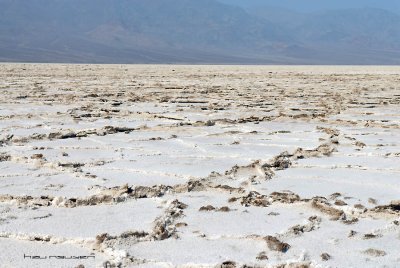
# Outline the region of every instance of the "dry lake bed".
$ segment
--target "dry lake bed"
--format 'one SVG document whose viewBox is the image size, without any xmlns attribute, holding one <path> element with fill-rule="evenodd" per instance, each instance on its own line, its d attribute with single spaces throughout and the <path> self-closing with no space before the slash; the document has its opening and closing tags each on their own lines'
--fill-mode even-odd
<svg viewBox="0 0 400 268">
<path fill-rule="evenodd" d="M 400 267 L 400 67 L 236 66 L 189 66 L 0 64 L 0 267 L 248 267 L 308 268 L 313 267 Z"/>
</svg>

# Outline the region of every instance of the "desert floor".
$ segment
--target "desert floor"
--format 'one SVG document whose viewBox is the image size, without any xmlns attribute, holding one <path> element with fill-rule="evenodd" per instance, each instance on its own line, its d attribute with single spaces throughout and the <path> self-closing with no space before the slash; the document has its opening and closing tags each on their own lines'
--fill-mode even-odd
<svg viewBox="0 0 400 268">
<path fill-rule="evenodd" d="M 183 66 L 0 64 L 0 267 L 147 267 L 399 267 L 400 257 L 400 67 Z"/>
</svg>

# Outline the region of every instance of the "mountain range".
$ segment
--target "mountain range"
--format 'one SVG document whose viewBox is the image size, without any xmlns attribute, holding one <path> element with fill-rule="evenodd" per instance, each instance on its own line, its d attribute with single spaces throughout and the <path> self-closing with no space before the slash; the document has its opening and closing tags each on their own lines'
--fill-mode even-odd
<svg viewBox="0 0 400 268">
<path fill-rule="evenodd" d="M 400 13 L 400 2 L 397 0 L 329 0 L 270 0 L 218 0 L 220 2 L 245 8 L 263 7 L 278 7 L 288 9 L 295 11 L 306 12 L 313 12 L 318 11 L 339 9 L 358 8 L 377 8 L 384 9 Z"/>
<path fill-rule="evenodd" d="M 273 6 L 270 0 L 262 2 L 256 0 L 244 2 L 239 0 L 128 0 L 0 0 L 0 62 L 57 62 L 80 63 L 160 63 L 231 64 L 400 64 L 400 14 L 395 9 L 391 10 L 371 6 L 317 9 L 303 10 L 286 6 Z"/>
</svg>

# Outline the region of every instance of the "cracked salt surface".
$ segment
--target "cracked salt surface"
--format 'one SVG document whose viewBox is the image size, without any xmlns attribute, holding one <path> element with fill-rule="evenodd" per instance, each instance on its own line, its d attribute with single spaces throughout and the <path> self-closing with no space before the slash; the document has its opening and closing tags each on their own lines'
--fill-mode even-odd
<svg viewBox="0 0 400 268">
<path fill-rule="evenodd" d="M 398 77 L 400 73 L 399 67 L 366 67 L 202 66 L 127 66 L 101 65 L 0 64 L 0 99 L 0 252 L 0 264 L 6 267 L 101 267 L 107 261 L 116 267 L 294 267 L 396 267 L 400 261 L 400 187 L 400 126 Z M 38 255 L 55 254 L 65 256 L 95 254 L 96 259 L 73 261 L 48 259 L 43 261 L 24 259 L 22 253 Z"/>
</svg>

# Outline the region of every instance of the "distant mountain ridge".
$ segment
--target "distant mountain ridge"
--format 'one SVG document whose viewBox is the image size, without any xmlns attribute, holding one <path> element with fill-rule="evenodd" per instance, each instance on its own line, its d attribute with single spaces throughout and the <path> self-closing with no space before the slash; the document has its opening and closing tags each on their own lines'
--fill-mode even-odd
<svg viewBox="0 0 400 268">
<path fill-rule="evenodd" d="M 248 64 L 400 64 L 400 15 L 384 10 L 373 8 L 335 10 L 305 14 L 293 11 L 268 7 L 244 8 L 219 2 L 214 0 L 22 0 L 0 0 L 0 61 L 49 62 L 126 63 L 197 63 Z"/>
<path fill-rule="evenodd" d="M 219 2 L 241 7 L 245 8 L 266 7 L 272 7 L 288 9 L 292 11 L 303 12 L 307 13 L 341 9 L 362 8 L 377 8 L 382 9 L 396 13 L 400 15 L 400 1 L 396 0 L 325 0 L 218 0 Z"/>
</svg>

